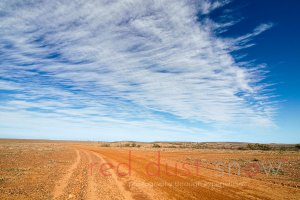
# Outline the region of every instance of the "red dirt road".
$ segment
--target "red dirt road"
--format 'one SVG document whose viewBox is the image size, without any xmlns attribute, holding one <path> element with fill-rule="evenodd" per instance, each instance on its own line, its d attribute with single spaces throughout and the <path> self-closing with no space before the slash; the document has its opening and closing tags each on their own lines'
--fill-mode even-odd
<svg viewBox="0 0 300 200">
<path fill-rule="evenodd" d="M 124 199 L 253 199 L 300 199 L 299 182 L 290 179 L 292 175 L 298 181 L 299 153 L 295 152 L 282 155 L 260 152 L 243 154 L 239 151 L 229 152 L 195 151 L 191 152 L 182 150 L 170 151 L 162 149 L 159 154 L 156 149 L 130 148 L 122 148 L 100 147 L 96 144 L 82 143 L 35 143 L 31 142 L 19 143 L 11 141 L 0 143 L 0 152 L 1 156 L 0 165 L 1 172 L 0 177 L 0 199 Z M 242 166 L 239 174 L 237 168 L 232 168 L 229 176 L 224 160 L 233 159 L 242 161 L 254 156 L 260 160 L 288 158 L 289 162 L 283 165 L 280 174 L 267 175 L 260 171 L 244 171 L 253 169 L 246 164 Z M 209 161 L 202 165 L 196 165 L 195 158 L 204 158 Z M 294 168 L 289 168 L 290 164 Z"/>
</svg>

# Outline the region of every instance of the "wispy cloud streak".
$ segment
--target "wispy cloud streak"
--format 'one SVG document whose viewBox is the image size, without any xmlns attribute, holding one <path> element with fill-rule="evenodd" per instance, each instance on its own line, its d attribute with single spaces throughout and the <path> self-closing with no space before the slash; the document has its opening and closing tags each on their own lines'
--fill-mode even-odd
<svg viewBox="0 0 300 200">
<path fill-rule="evenodd" d="M 187 131 L 185 124 L 190 121 L 215 127 L 241 123 L 268 125 L 272 124 L 276 108 L 272 103 L 270 94 L 262 82 L 264 75 L 260 67 L 250 68 L 241 64 L 231 55 L 232 51 L 248 46 L 252 38 L 270 28 L 272 24 L 261 24 L 253 32 L 235 39 L 220 38 L 214 34 L 215 29 L 220 30 L 221 24 L 203 23 L 213 10 L 227 3 L 227 1 L 191 1 L 187 0 L 145 1 L 126 0 L 118 1 L 102 1 L 86 0 L 72 1 L 57 0 L 53 1 L 3 1 L 0 5 L 0 71 L 2 96 L 1 100 L 2 112 L 18 112 L 23 111 L 74 119 L 78 118 L 88 121 L 114 121 L 114 123 L 138 124 L 169 128 L 175 125 Z M 199 16 L 205 18 L 199 20 Z"/>
</svg>

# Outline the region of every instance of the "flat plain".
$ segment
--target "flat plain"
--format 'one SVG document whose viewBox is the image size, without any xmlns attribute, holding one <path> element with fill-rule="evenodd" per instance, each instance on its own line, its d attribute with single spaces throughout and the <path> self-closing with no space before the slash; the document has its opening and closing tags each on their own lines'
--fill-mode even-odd
<svg viewBox="0 0 300 200">
<path fill-rule="evenodd" d="M 243 144 L 215 143 L 208 144 L 208 148 L 189 148 L 179 143 L 157 143 L 159 144 L 126 142 L 112 143 L 34 140 L 14 140 L 2 139 L 0 143 L 0 199 L 117 199 L 252 199 L 300 199 L 300 152 L 296 150 L 242 150 Z"/>
</svg>

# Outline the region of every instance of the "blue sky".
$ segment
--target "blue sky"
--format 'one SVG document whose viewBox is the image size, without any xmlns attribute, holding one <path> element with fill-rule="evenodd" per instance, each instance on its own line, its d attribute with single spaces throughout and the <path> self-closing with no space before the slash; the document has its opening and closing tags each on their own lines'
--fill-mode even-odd
<svg viewBox="0 0 300 200">
<path fill-rule="evenodd" d="M 113 141 L 117 140 L 164 141 L 232 141 L 294 143 L 300 142 L 299 129 L 300 98 L 299 85 L 299 40 L 300 31 L 298 27 L 300 2 L 296 1 L 250 1 L 168 0 L 164 1 L 152 0 L 138 1 L 134 0 L 110 1 L 80 0 L 72 3 L 63 0 L 45 1 L 10 1 L 0 1 L 0 138 L 25 138 L 95 140 Z"/>
</svg>

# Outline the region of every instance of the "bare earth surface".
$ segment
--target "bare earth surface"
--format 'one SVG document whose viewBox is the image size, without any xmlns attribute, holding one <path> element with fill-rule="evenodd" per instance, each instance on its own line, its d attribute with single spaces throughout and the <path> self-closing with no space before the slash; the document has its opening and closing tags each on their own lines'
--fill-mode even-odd
<svg viewBox="0 0 300 200">
<path fill-rule="evenodd" d="M 82 143 L 23 140 L 0 140 L 0 199 L 102 199 L 223 199 L 300 199 L 300 153 L 295 151 L 278 152 L 274 151 L 203 150 L 172 149 L 100 147 L 97 143 Z"/>
</svg>

